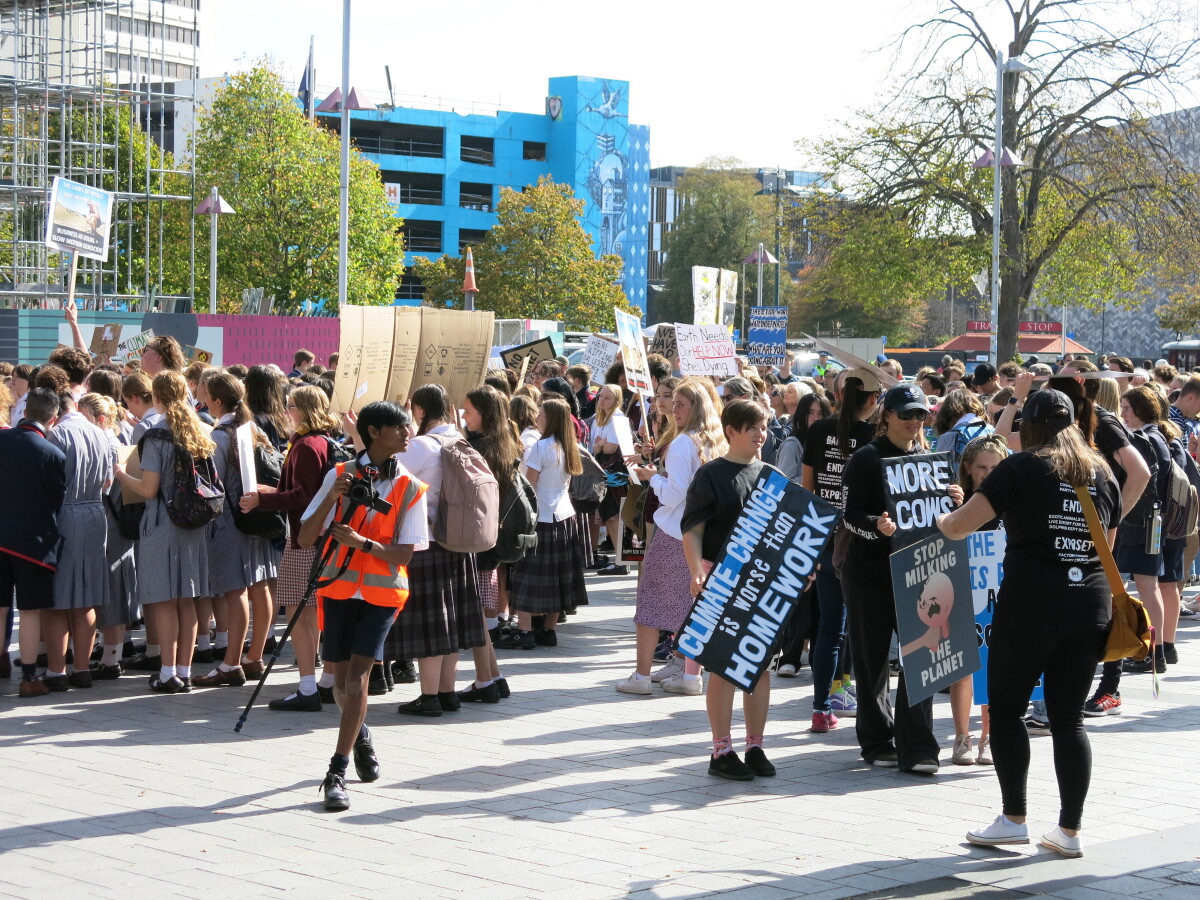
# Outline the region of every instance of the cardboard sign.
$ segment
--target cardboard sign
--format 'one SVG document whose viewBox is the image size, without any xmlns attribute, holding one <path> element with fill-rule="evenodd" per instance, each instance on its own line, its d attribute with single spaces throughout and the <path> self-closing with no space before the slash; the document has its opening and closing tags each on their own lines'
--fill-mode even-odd
<svg viewBox="0 0 1200 900">
<path fill-rule="evenodd" d="M 910 706 L 933 696 L 942 689 L 975 672 L 980 666 L 976 632 L 967 541 L 953 541 L 939 534 L 924 539 L 892 554 L 890 559 L 898 636 L 906 695 Z"/>
<path fill-rule="evenodd" d="M 490 311 L 462 311 L 443 309 L 422 308 L 420 312 L 420 340 L 416 371 L 412 380 L 412 390 L 428 384 L 437 384 L 445 388 L 454 404 L 460 405 L 468 392 L 482 384 L 491 350 L 494 327 L 494 313 Z M 389 390 L 388 397 L 393 400 L 397 397 Z"/>
<path fill-rule="evenodd" d="M 357 387 L 360 368 L 363 314 L 364 307 L 348 304 L 340 307 L 339 360 L 333 395 L 329 407 L 330 413 L 336 416 L 350 410 Z"/>
<path fill-rule="evenodd" d="M 121 324 L 113 323 L 95 326 L 89 349 L 94 355 L 111 357 L 117 352 L 122 328 Z"/>
<path fill-rule="evenodd" d="M 620 348 L 618 343 L 608 338 L 593 333 L 588 339 L 585 349 L 583 363 L 591 370 L 591 382 L 596 385 L 603 385 L 607 371 L 615 361 Z"/>
<path fill-rule="evenodd" d="M 786 335 L 788 318 L 787 307 L 751 307 L 750 312 L 747 346 L 747 359 L 751 366 L 785 366 Z"/>
<path fill-rule="evenodd" d="M 685 325 L 676 323 L 675 330 L 678 344 L 680 373 L 684 375 L 706 375 L 729 376 L 739 375 L 740 371 L 736 357 L 736 350 L 729 332 L 722 325 Z"/>
<path fill-rule="evenodd" d="M 49 204 L 45 242 L 48 246 L 60 252 L 75 253 L 81 256 L 101 261 L 107 260 L 109 250 L 109 236 L 115 195 L 106 191 L 56 176 L 53 180 Z"/>
<path fill-rule="evenodd" d="M 715 564 L 677 636 L 679 651 L 744 691 L 752 692 L 771 661 L 784 629 L 841 517 L 837 510 L 772 467 L 765 467 L 748 499 L 719 560 Z"/>
<path fill-rule="evenodd" d="M 936 526 L 937 517 L 953 509 L 954 505 L 949 496 L 948 489 L 954 482 L 954 466 L 949 452 L 908 455 L 881 460 L 886 512 L 898 528 L 892 537 L 892 548 L 902 548 L 928 537 L 940 534 Z"/>
<path fill-rule="evenodd" d="M 414 389 L 414 381 L 419 361 L 419 349 L 423 317 L 421 307 L 398 307 L 394 309 L 393 345 L 390 371 L 386 387 L 386 398 L 404 405 Z"/>
<path fill-rule="evenodd" d="M 526 365 L 530 367 L 543 360 L 553 360 L 558 355 L 550 338 L 542 338 L 501 352 L 501 358 L 507 368 L 520 371 L 522 367 L 522 361 L 528 358 Z"/>
<path fill-rule="evenodd" d="M 330 411 L 335 416 L 350 410 L 357 412 L 368 403 L 385 399 L 392 362 L 393 348 L 394 308 L 345 305 L 340 310 L 339 364 Z"/>
<path fill-rule="evenodd" d="M 131 476 L 141 478 L 143 473 L 140 464 L 140 459 L 136 445 L 118 445 L 116 448 L 117 462 L 125 466 L 127 473 Z M 143 503 L 147 500 L 129 487 L 121 483 L 121 496 L 124 504 Z"/>
<path fill-rule="evenodd" d="M 848 367 L 862 367 L 867 369 L 877 376 L 885 390 L 899 384 L 899 380 L 872 362 L 865 360 L 820 339 L 802 332 L 802 336 L 819 350 L 824 350 L 831 356 Z"/>
<path fill-rule="evenodd" d="M 967 537 L 974 616 L 980 666 L 973 676 L 973 703 L 981 705 L 988 703 L 987 666 L 993 616 L 1000 585 L 1004 575 L 1003 565 L 1006 548 L 1006 533 L 1002 528 L 994 531 L 976 532 Z M 1040 678 L 1031 695 L 1031 700 L 1043 700 L 1042 682 Z"/>
<path fill-rule="evenodd" d="M 183 350 L 184 356 L 191 362 L 200 362 L 211 365 L 213 363 L 214 355 L 211 351 L 203 350 L 191 345 L 184 345 Z"/>
<path fill-rule="evenodd" d="M 625 369 L 626 382 L 630 390 L 648 397 L 652 394 L 653 388 L 649 374 L 645 348 L 638 318 L 621 310 L 614 308 L 618 336 Z"/>
<path fill-rule="evenodd" d="M 673 365 L 678 357 L 678 348 L 677 344 L 675 326 L 670 324 L 659 324 L 647 350 L 648 354 L 658 354 L 664 357 Z"/>
<path fill-rule="evenodd" d="M 718 283 L 720 275 L 720 269 L 711 267 L 693 266 L 692 271 L 694 314 L 693 324 L 700 325 L 715 325 L 718 321 Z"/>
<path fill-rule="evenodd" d="M 719 273 L 718 284 L 719 310 L 719 322 L 732 332 L 735 322 L 738 297 L 738 275 L 737 271 L 721 269 Z"/>
</svg>

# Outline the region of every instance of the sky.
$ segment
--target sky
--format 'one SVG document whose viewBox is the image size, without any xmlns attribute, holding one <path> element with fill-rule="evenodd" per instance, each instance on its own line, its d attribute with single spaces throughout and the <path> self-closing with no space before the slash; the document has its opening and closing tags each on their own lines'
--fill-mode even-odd
<svg viewBox="0 0 1200 900">
<path fill-rule="evenodd" d="M 891 85 L 891 52 L 876 52 L 901 30 L 909 3 L 898 0 L 767 0 L 735 7 L 699 2 L 610 0 L 600 3 L 460 0 L 452 3 L 404 3 L 397 0 L 351 0 L 351 83 L 372 102 L 387 101 L 385 66 L 389 67 L 398 106 L 445 105 L 461 112 L 505 110 L 541 113 L 549 77 L 578 74 L 630 81 L 630 121 L 651 126 L 652 165 L 694 165 L 707 156 L 735 157 L 750 166 L 804 168 L 809 156 L 796 148 L 796 141 L 826 135 L 857 108 L 874 105 L 878 93 Z M 201 77 L 239 71 L 265 55 L 296 85 L 306 62 L 310 37 L 314 38 L 319 98 L 341 82 L 341 0 L 205 0 L 201 5 Z"/>
</svg>

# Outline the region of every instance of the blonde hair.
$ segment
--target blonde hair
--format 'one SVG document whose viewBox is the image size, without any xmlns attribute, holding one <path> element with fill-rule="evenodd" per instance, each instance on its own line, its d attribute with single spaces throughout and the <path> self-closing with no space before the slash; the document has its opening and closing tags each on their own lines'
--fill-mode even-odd
<svg viewBox="0 0 1200 900">
<path fill-rule="evenodd" d="M 721 423 L 720 415 L 715 408 L 703 382 L 695 378 L 686 378 L 675 387 L 675 395 L 682 395 L 690 401 L 691 409 L 687 420 L 678 434 L 685 434 L 693 441 L 703 462 L 709 462 L 723 455 L 728 448 Z"/>
<path fill-rule="evenodd" d="M 541 399 L 541 391 L 537 386 L 530 384 L 523 384 L 516 389 L 513 393 L 513 397 L 526 397 L 532 401 L 535 405 L 540 405 Z"/>
<path fill-rule="evenodd" d="M 301 413 L 301 420 L 296 432 L 301 435 L 320 432 L 336 432 L 339 428 L 339 424 L 335 417 L 329 413 L 329 399 L 323 391 L 313 385 L 303 385 L 296 388 L 290 393 L 287 401 Z"/>
<path fill-rule="evenodd" d="M 154 399 L 170 430 L 173 442 L 196 458 L 210 458 L 215 454 L 216 446 L 188 401 L 186 381 L 181 373 L 173 369 L 166 369 L 155 376 L 152 386 Z"/>
<path fill-rule="evenodd" d="M 600 394 L 607 390 L 612 394 L 614 401 L 613 406 L 607 410 L 601 410 L 598 401 L 596 405 L 595 424 L 598 427 L 602 427 L 607 424 L 622 407 L 623 399 L 623 394 L 619 385 L 613 384 L 607 384 L 602 387 Z"/>
<path fill-rule="evenodd" d="M 1092 399 L 1095 404 L 1112 413 L 1119 413 L 1121 391 L 1116 378 L 1105 377 L 1097 380 L 1096 396 Z"/>
<path fill-rule="evenodd" d="M 958 484 L 964 490 L 965 498 L 969 498 L 974 491 L 972 479 L 969 473 L 969 468 L 980 454 L 987 452 L 998 454 L 1002 459 L 1009 456 L 1011 452 L 1006 438 L 999 434 L 991 434 L 975 438 L 968 442 L 960 460 L 958 472 Z"/>
<path fill-rule="evenodd" d="M 545 418 L 545 424 L 542 434 L 543 438 L 553 437 L 563 450 L 564 467 L 569 476 L 582 474 L 582 464 L 570 409 L 566 402 L 556 396 L 548 396 L 542 406 L 542 412 Z"/>
<path fill-rule="evenodd" d="M 86 393 L 77 400 L 77 405 L 81 412 L 85 412 L 90 415 L 97 425 L 105 431 L 115 435 L 119 435 L 119 426 L 117 420 L 119 410 L 115 401 L 110 397 L 97 393 Z M 101 418 L 105 419 L 103 425 L 98 422 Z"/>
</svg>

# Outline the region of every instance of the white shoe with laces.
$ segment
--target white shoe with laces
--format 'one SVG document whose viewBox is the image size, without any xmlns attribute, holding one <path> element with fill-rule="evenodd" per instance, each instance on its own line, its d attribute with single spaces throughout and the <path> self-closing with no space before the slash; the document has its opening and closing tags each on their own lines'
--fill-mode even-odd
<svg viewBox="0 0 1200 900">
<path fill-rule="evenodd" d="M 788 663 L 780 665 L 776 671 L 777 677 L 788 678 L 793 678 L 796 676 L 797 670 L 795 665 Z"/>
<path fill-rule="evenodd" d="M 952 758 L 952 762 L 956 765 L 974 765 L 976 761 L 972 758 L 971 735 L 962 735 L 956 737 L 953 749 Z"/>
<path fill-rule="evenodd" d="M 1057 825 L 1055 828 L 1044 834 L 1039 842 L 1041 846 L 1051 850 L 1067 858 L 1078 858 L 1083 856 L 1081 839 L 1078 835 L 1074 836 L 1068 835 Z"/>
<path fill-rule="evenodd" d="M 662 683 L 665 679 L 684 673 L 684 662 L 681 657 L 673 655 L 666 663 L 652 673 L 650 677 L 651 681 L 655 683 Z"/>
<path fill-rule="evenodd" d="M 660 683 L 665 692 L 696 696 L 703 694 L 703 679 L 701 675 L 688 680 L 682 673 L 665 679 Z"/>
<path fill-rule="evenodd" d="M 650 695 L 652 692 L 651 682 L 649 678 L 637 678 L 636 671 L 625 679 L 617 683 L 616 690 L 623 693 L 639 695 Z"/>
<path fill-rule="evenodd" d="M 966 835 L 968 842 L 980 846 L 997 846 L 1011 844 L 1029 844 L 1028 825 L 1013 823 L 1002 814 L 997 816 L 992 824 L 983 828 L 968 831 Z"/>
<path fill-rule="evenodd" d="M 976 760 L 976 764 L 984 766 L 993 766 L 993 761 L 990 750 L 990 739 L 981 739 L 978 745 L 978 750 Z"/>
</svg>

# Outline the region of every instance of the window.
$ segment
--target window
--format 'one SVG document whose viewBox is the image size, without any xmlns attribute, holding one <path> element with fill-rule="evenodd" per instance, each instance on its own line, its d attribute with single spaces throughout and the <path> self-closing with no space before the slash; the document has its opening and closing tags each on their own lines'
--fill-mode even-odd
<svg viewBox="0 0 1200 900">
<path fill-rule="evenodd" d="M 547 146 L 545 142 L 523 141 L 523 160 L 546 161 L 546 156 Z"/>
<path fill-rule="evenodd" d="M 406 267 L 396 291 L 395 296 L 396 300 L 422 300 L 424 296 L 424 289 L 422 281 L 414 274 L 412 267 Z"/>
<path fill-rule="evenodd" d="M 442 253 L 442 239 L 443 223 L 435 220 L 406 219 L 400 230 L 405 240 L 405 251 L 416 253 Z"/>
<path fill-rule="evenodd" d="M 106 14 L 105 19 L 105 29 L 122 34 L 164 40 L 196 46 L 199 44 L 199 32 L 193 29 L 142 19 Z"/>
<path fill-rule="evenodd" d="M 183 80 L 190 80 L 196 77 L 196 67 L 157 59 L 149 59 L 143 56 L 105 52 L 105 67 L 110 70 L 122 70 L 134 75 L 162 75 L 172 79 Z"/>
<path fill-rule="evenodd" d="M 459 204 L 460 208 L 479 210 L 485 212 L 492 212 L 494 208 L 493 194 L 494 186 L 484 183 L 461 182 L 460 187 L 460 197 Z"/>
<path fill-rule="evenodd" d="M 494 139 L 489 137 L 481 137 L 464 135 L 461 139 L 460 157 L 461 161 L 491 166 L 494 165 Z"/>
<path fill-rule="evenodd" d="M 382 170 L 381 175 L 390 201 L 399 204 L 443 205 L 443 175 L 436 174 Z"/>
<path fill-rule="evenodd" d="M 487 236 L 489 230 L 481 229 L 464 229 L 460 228 L 458 240 L 459 248 L 459 253 L 462 254 L 467 246 L 478 247 Z"/>
</svg>

